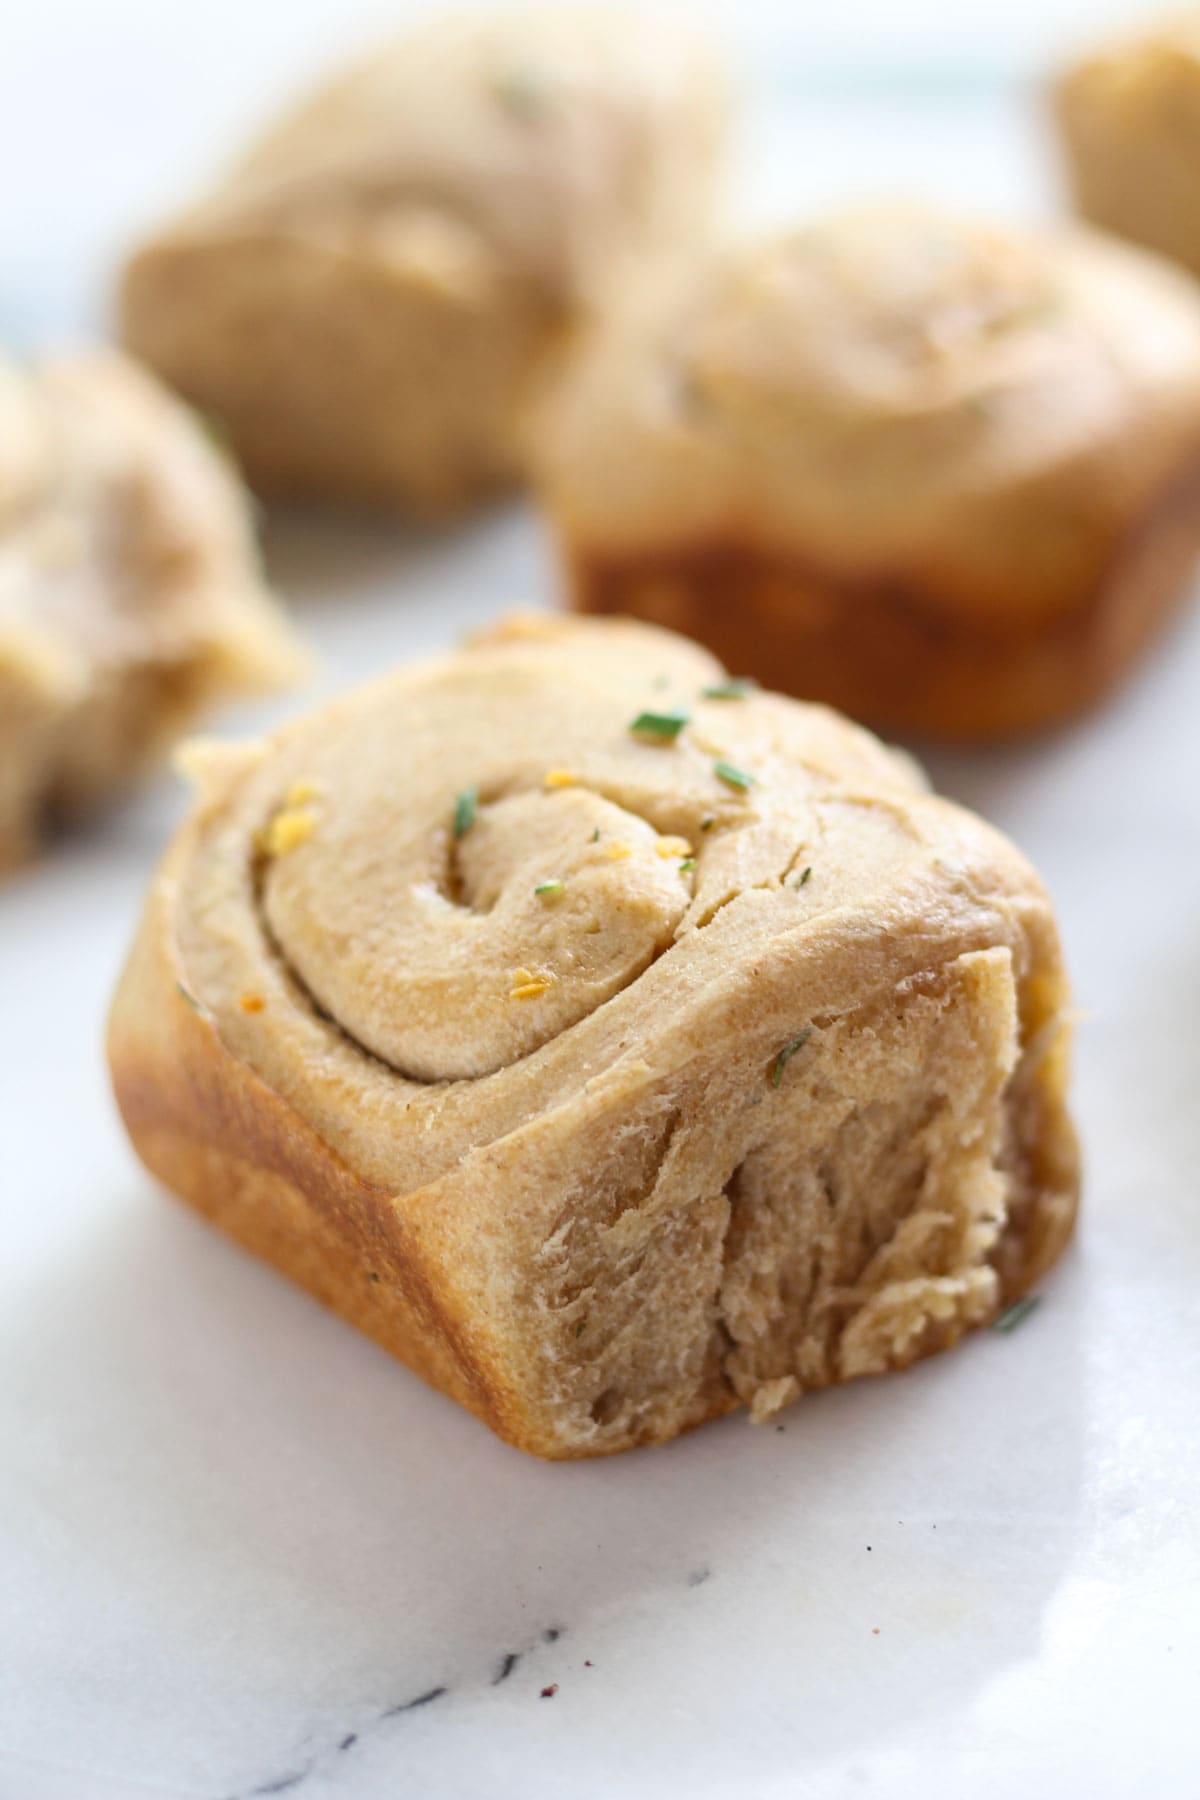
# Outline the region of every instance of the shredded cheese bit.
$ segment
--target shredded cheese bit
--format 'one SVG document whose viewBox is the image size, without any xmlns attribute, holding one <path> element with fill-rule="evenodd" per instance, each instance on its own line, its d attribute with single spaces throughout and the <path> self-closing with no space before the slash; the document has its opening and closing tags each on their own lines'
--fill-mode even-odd
<svg viewBox="0 0 1200 1800">
<path fill-rule="evenodd" d="M 252 992 L 247 992 L 240 996 L 239 1004 L 243 1012 L 254 1014 L 264 1011 L 265 1001 L 262 995 Z"/>
<path fill-rule="evenodd" d="M 605 857 L 610 860 L 620 860 L 628 858 L 632 853 L 630 846 L 622 842 L 614 840 L 606 845 L 604 852 Z"/>
<path fill-rule="evenodd" d="M 277 812 L 259 834 L 257 840 L 258 847 L 266 856 L 273 857 L 287 853 L 306 841 L 311 835 L 317 822 L 315 814 L 308 808 L 301 806 L 286 806 Z"/>
<path fill-rule="evenodd" d="M 656 852 L 661 858 L 687 857 L 691 856 L 693 848 L 689 841 L 681 836 L 664 835 L 658 838 L 656 842 Z"/>
<path fill-rule="evenodd" d="M 544 972 L 532 972 L 524 967 L 513 971 L 512 978 L 513 984 L 509 993 L 509 999 L 529 999 L 537 997 L 546 992 L 554 983 L 555 977 L 551 974 Z"/>
<path fill-rule="evenodd" d="M 293 782 L 286 793 L 286 804 L 289 808 L 302 807 L 320 798 L 321 789 L 316 782 L 303 778 Z"/>
<path fill-rule="evenodd" d="M 543 778 L 543 786 L 548 789 L 557 789 L 578 785 L 579 777 L 575 772 L 560 768 L 548 769 Z"/>
</svg>

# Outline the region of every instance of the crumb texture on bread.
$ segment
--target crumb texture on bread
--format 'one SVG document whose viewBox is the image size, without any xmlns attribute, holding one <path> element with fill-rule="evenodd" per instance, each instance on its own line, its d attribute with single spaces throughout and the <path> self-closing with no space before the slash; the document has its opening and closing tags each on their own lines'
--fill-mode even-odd
<svg viewBox="0 0 1200 1800">
<path fill-rule="evenodd" d="M 635 623 L 516 617 L 459 652 L 356 692 L 240 756 L 213 757 L 200 802 L 158 875 L 111 1014 L 110 1053 L 119 1104 L 140 1155 L 170 1186 L 521 1447 L 549 1457 L 590 1456 L 659 1441 L 741 1404 L 761 1418 L 808 1389 L 909 1364 L 991 1317 L 1053 1262 L 1071 1232 L 1079 1175 L 1065 1103 L 1067 994 L 1053 918 L 1036 876 L 1008 843 L 972 816 L 929 794 L 915 765 L 832 713 L 737 685 L 697 646 Z"/>
<path fill-rule="evenodd" d="M 516 478 L 519 468 L 517 421 L 530 377 L 552 343 L 616 283 L 629 262 L 660 256 L 702 228 L 712 207 L 725 108 L 717 61 L 681 23 L 636 10 L 516 7 L 432 20 L 335 76 L 265 132 L 222 180 L 135 251 L 124 274 L 119 302 L 124 340 L 159 373 L 223 421 L 251 478 L 262 489 L 362 504 L 444 511 Z"/>
<path fill-rule="evenodd" d="M 237 477 L 196 420 L 137 367 L 109 350 L 51 357 L 28 369 L 0 361 L 0 868 L 32 852 L 49 817 L 86 808 L 108 797 L 215 699 L 277 688 L 297 678 L 305 666 L 299 647 L 260 578 L 249 513 Z"/>
</svg>

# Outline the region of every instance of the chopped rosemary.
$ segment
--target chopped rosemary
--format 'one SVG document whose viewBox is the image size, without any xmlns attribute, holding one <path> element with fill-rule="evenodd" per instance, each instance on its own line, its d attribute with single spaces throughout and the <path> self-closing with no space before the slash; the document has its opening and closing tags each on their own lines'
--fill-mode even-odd
<svg viewBox="0 0 1200 1800">
<path fill-rule="evenodd" d="M 770 1074 L 770 1083 L 773 1089 L 779 1087 L 787 1064 L 800 1048 L 804 1046 L 812 1035 L 812 1027 L 808 1027 L 782 1047 L 772 1063 Z"/>
<path fill-rule="evenodd" d="M 594 843 L 600 841 L 600 828 L 597 826 L 594 830 L 590 841 Z"/>
<path fill-rule="evenodd" d="M 813 871 L 811 866 L 807 866 L 798 878 L 795 884 L 797 888 L 801 888 L 808 883 Z"/>
<path fill-rule="evenodd" d="M 1029 1294 L 1018 1299 L 1005 1309 L 992 1323 L 992 1330 L 1007 1334 L 1023 1322 L 1041 1304 L 1039 1295 Z"/>
<path fill-rule="evenodd" d="M 741 700 L 756 689 L 758 684 L 749 678 L 732 678 L 724 682 L 711 685 L 702 689 L 703 697 L 712 700 Z"/>
<path fill-rule="evenodd" d="M 490 84 L 493 95 L 503 108 L 522 120 L 533 121 L 545 114 L 549 101 L 549 90 L 546 78 L 536 69 L 527 65 L 516 65 L 497 71 Z"/>
<path fill-rule="evenodd" d="M 663 712 L 643 711 L 631 723 L 628 728 L 631 733 L 640 736 L 654 738 L 673 743 L 684 727 L 689 723 L 690 715 L 682 711 Z"/>
<path fill-rule="evenodd" d="M 754 783 L 754 776 L 723 760 L 717 760 L 714 765 L 714 775 L 728 786 L 743 791 L 748 790 Z"/>
<path fill-rule="evenodd" d="M 696 865 L 696 861 L 695 857 L 690 856 L 685 858 L 680 862 L 679 869 L 679 873 L 689 872 L 695 869 Z"/>
<path fill-rule="evenodd" d="M 702 832 L 707 833 L 717 822 L 717 816 L 712 814 L 707 814 L 701 821 L 700 828 Z"/>
<path fill-rule="evenodd" d="M 453 831 L 455 839 L 461 838 L 474 823 L 477 815 L 478 791 L 476 787 L 470 787 L 460 792 L 456 798 L 453 821 Z"/>
<path fill-rule="evenodd" d="M 545 897 L 560 895 L 564 890 L 564 884 L 562 880 L 557 878 L 552 878 L 539 883 L 534 888 L 535 895 Z"/>
</svg>

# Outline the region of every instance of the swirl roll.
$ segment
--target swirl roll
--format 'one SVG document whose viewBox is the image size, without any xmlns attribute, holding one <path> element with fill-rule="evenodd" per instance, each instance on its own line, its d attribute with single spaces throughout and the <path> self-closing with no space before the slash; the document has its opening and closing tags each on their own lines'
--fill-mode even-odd
<svg viewBox="0 0 1200 1800">
<path fill-rule="evenodd" d="M 296 684 L 308 661 L 261 577 L 246 497 L 232 469 L 188 412 L 133 363 L 111 351 L 91 349 L 19 366 L 0 357 L 0 872 L 30 856 L 50 824 L 98 806 L 120 790 L 215 701 Z"/>
<path fill-rule="evenodd" d="M 648 281 L 580 342 L 534 412 L 531 458 L 581 610 L 625 613 L 687 632 L 776 687 L 833 704 L 886 729 L 978 739 L 1042 728 L 1080 712 L 1114 687 L 1186 591 L 1200 539 L 1200 293 L 1178 269 L 1081 229 L 1019 231 L 906 205 L 854 209 L 778 237 L 711 254 Z"/>
<path fill-rule="evenodd" d="M 1050 1265 L 1070 1233 L 1078 1190 L 1074 1141 L 1064 1107 L 1067 994 L 1051 910 L 1035 875 L 1008 843 L 974 817 L 928 793 L 914 764 L 834 714 L 733 682 L 704 650 L 632 622 L 515 618 L 452 656 L 389 676 L 252 747 L 194 750 L 200 798 L 155 881 L 112 1011 L 109 1056 L 132 1141 L 151 1170 L 245 1245 L 267 1257 L 520 1447 L 550 1457 L 595 1455 L 662 1440 L 742 1403 L 762 1418 L 804 1390 L 913 1361 L 990 1318 Z"/>
<path fill-rule="evenodd" d="M 724 82 L 714 57 L 680 22 L 633 9 L 514 6 L 436 18 L 339 73 L 273 123 L 224 178 L 135 251 L 124 274 L 119 305 L 125 339 L 142 359 L 223 422 L 251 479 L 264 490 L 391 507 L 454 508 L 519 475 L 518 421 L 529 380 L 555 342 L 627 275 L 627 264 L 661 256 L 708 224 L 724 127 Z"/>
</svg>

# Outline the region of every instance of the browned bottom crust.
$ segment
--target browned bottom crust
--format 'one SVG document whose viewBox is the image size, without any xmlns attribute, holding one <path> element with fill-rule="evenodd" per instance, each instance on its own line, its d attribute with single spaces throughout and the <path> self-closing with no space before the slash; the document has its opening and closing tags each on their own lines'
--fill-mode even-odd
<svg viewBox="0 0 1200 1800">
<path fill-rule="evenodd" d="M 1118 684 L 1183 599 L 1200 544 L 1200 461 L 1198 456 L 1165 488 L 1085 598 L 1055 616 L 1010 625 L 950 611 L 947 600 L 907 580 L 882 576 L 852 580 L 803 560 L 729 540 L 687 543 L 635 555 L 610 556 L 567 540 L 564 549 L 571 603 L 582 612 L 631 615 L 684 633 L 707 645 L 731 669 L 802 698 L 821 701 L 883 729 L 978 741 L 1048 728 L 1086 712 Z"/>
</svg>

